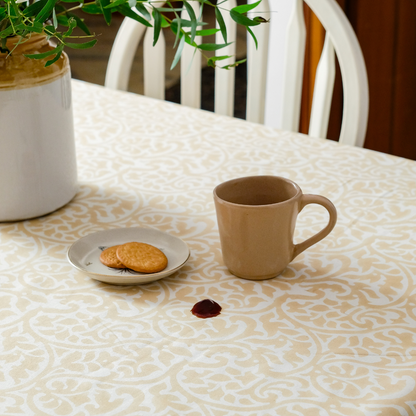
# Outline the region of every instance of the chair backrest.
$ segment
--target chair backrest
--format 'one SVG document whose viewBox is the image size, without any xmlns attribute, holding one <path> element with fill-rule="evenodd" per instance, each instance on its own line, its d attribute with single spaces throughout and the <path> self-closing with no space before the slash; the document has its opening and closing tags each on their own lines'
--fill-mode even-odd
<svg viewBox="0 0 416 416">
<path fill-rule="evenodd" d="M 270 23 L 257 26 L 253 29 L 258 40 L 257 51 L 250 36 L 247 40 L 248 73 L 247 78 L 247 101 L 246 120 L 293 131 L 298 131 L 300 113 L 306 32 L 303 14 L 303 2 L 307 3 L 325 28 L 326 36 L 323 50 L 316 73 L 309 132 L 310 136 L 326 138 L 335 77 L 335 53 L 337 56 L 342 76 L 343 92 L 343 115 L 339 142 L 363 147 L 367 125 L 369 101 L 367 73 L 361 49 L 355 34 L 346 16 L 335 0 L 294 0 L 293 12 L 287 26 L 285 56 L 276 56 L 273 35 L 273 12 L 278 12 L 275 1 L 263 0 L 255 10 L 262 16 L 271 15 Z M 165 43 L 162 33 L 156 46 L 152 46 L 153 35 L 152 28 L 147 29 L 138 22 L 126 18 L 120 28 L 113 45 L 107 69 L 105 86 L 116 89 L 127 90 L 132 64 L 139 42 L 143 39 L 144 85 L 144 94 L 155 98 L 164 99 L 165 83 Z M 181 103 L 190 107 L 201 108 L 201 58 L 189 45 L 185 44 L 181 60 Z M 215 112 L 233 117 L 234 106 L 235 69 L 226 70 L 215 68 Z M 268 87 L 267 83 L 276 71 L 277 65 L 283 65 L 283 89 L 281 97 L 277 97 Z M 235 41 L 237 34 L 236 23 L 227 14 L 223 12 L 228 34 L 228 41 Z M 229 46 L 216 52 L 219 55 L 235 55 L 235 42 Z M 227 9 L 236 6 L 236 0 L 227 0 Z M 192 2 L 195 11 L 199 14 L 199 2 Z M 218 42 L 222 43 L 221 33 L 217 33 Z M 279 109 L 276 100 L 284 103 Z M 226 64 L 231 62 L 221 61 Z"/>
</svg>

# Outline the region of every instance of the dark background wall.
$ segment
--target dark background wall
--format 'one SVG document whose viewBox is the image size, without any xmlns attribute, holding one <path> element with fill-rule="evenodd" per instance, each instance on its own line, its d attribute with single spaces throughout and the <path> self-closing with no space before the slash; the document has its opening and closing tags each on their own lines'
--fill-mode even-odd
<svg viewBox="0 0 416 416">
<path fill-rule="evenodd" d="M 370 94 L 370 110 L 365 147 L 371 149 L 416 160 L 416 0 L 337 0 L 349 19 L 356 33 L 362 49 L 368 73 Z M 305 70 L 305 83 L 301 129 L 307 131 L 307 116 L 310 109 L 310 97 L 314 79 L 314 71 L 323 41 L 323 29 L 319 24 L 311 11 L 305 8 L 305 15 L 309 32 Z M 342 106 L 342 84 L 338 75 L 336 83 L 328 137 L 336 138 L 339 134 Z"/>
</svg>

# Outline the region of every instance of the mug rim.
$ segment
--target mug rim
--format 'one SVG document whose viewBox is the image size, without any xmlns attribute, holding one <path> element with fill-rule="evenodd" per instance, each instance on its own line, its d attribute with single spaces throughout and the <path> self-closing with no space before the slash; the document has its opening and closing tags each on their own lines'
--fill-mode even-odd
<svg viewBox="0 0 416 416">
<path fill-rule="evenodd" d="M 238 207 L 250 208 L 265 207 L 270 207 L 282 204 L 288 203 L 303 193 L 299 185 L 290 179 L 281 176 L 273 175 L 251 175 L 230 179 L 225 181 L 219 184 L 214 188 L 213 192 L 214 196 L 219 202 L 229 204 Z M 229 184 L 233 182 L 237 182 L 253 178 L 270 178 L 277 179 L 281 181 L 285 182 L 291 185 L 295 188 L 296 192 L 293 196 L 283 201 L 266 204 L 251 205 L 247 204 L 242 204 L 228 201 L 220 197 L 217 192 L 221 186 Z"/>
</svg>

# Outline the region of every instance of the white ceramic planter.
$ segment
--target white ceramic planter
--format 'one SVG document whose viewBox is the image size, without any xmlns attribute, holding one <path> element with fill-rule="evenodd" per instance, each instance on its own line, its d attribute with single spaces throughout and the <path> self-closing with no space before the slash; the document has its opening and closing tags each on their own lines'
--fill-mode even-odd
<svg viewBox="0 0 416 416">
<path fill-rule="evenodd" d="M 60 208 L 71 200 L 77 192 L 77 175 L 71 97 L 71 78 L 68 64 L 67 69 L 48 77 L 53 79 L 42 79 L 32 83 L 21 82 L 16 88 L 1 88 L 1 79 L 0 81 L 0 222 L 21 220 L 41 216 Z"/>
</svg>

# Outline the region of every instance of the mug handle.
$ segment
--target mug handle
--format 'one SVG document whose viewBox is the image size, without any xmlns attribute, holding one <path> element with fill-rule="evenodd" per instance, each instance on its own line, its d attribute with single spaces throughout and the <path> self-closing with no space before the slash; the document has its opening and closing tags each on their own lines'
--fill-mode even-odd
<svg viewBox="0 0 416 416">
<path fill-rule="evenodd" d="M 329 221 L 325 228 L 303 242 L 298 244 L 294 244 L 294 250 L 292 260 L 305 250 L 314 244 L 318 242 L 324 238 L 332 231 L 336 224 L 337 218 L 337 211 L 335 207 L 331 201 L 326 198 L 322 196 L 310 194 L 303 194 L 300 203 L 299 213 L 304 207 L 309 204 L 318 204 L 326 208 L 329 214 Z"/>
</svg>

